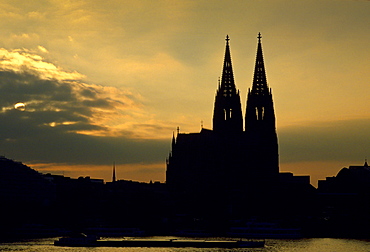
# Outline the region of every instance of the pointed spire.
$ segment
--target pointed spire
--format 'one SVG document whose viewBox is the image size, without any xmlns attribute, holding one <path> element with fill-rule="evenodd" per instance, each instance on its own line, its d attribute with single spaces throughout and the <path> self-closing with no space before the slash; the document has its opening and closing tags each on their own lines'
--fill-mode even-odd
<svg viewBox="0 0 370 252">
<path fill-rule="evenodd" d="M 275 115 L 272 96 L 271 89 L 269 89 L 267 83 L 265 66 L 263 58 L 262 50 L 261 37 L 262 39 L 261 33 L 258 33 L 258 44 L 257 49 L 256 62 L 254 70 L 252 89 L 248 91 L 247 107 L 246 111 L 245 120 L 245 129 L 252 127 L 261 127 L 253 122 L 260 121 L 269 121 L 270 126 L 267 127 L 275 130 Z"/>
<path fill-rule="evenodd" d="M 262 48 L 261 39 L 262 38 L 261 33 L 259 33 L 257 39 L 258 37 L 258 45 L 256 59 L 254 74 L 252 89 L 252 93 L 259 95 L 266 95 L 270 92 L 269 91 L 267 83 L 265 68 L 264 63 Z"/>
<path fill-rule="evenodd" d="M 215 103 L 213 121 L 213 129 L 220 132 L 237 132 L 242 131 L 243 126 L 241 110 L 240 97 L 235 85 L 234 80 L 231 58 L 229 42 L 231 40 L 227 34 L 226 39 L 226 44 L 224 60 L 221 80 L 219 80 L 218 88 L 215 99 Z"/>
<path fill-rule="evenodd" d="M 224 92 L 224 96 L 226 95 L 231 96 L 231 95 L 236 88 L 235 88 L 233 72 L 232 67 L 230 50 L 229 43 L 229 36 L 227 35 L 225 41 L 226 39 L 226 48 L 225 53 L 223 70 L 221 82 L 221 88 L 222 86 Z"/>
<path fill-rule="evenodd" d="M 262 49 L 261 38 L 262 38 L 261 33 L 258 33 L 258 42 L 256 58 L 253 81 L 251 90 L 248 91 L 247 106 L 246 110 L 245 125 L 245 129 L 250 128 L 259 128 L 266 127 L 274 131 L 275 131 L 275 119 L 273 103 L 272 93 L 268 86 L 267 81 Z M 262 123 L 258 123 L 259 120 Z"/>
<path fill-rule="evenodd" d="M 175 146 L 176 142 L 175 134 L 173 131 L 172 144 L 172 150 Z"/>
<path fill-rule="evenodd" d="M 113 164 L 113 169 L 112 182 L 116 182 L 116 175 L 115 162 Z"/>
<path fill-rule="evenodd" d="M 364 167 L 368 167 L 367 159 L 365 159 Z"/>
<path fill-rule="evenodd" d="M 278 141 L 277 137 L 275 120 L 275 116 L 272 93 L 270 89 L 268 88 L 262 50 L 261 38 L 263 38 L 259 32 L 257 37 L 258 41 L 256 58 L 252 88 L 248 91 L 247 98 L 245 122 L 245 126 L 246 142 L 250 144 L 248 156 L 253 157 L 249 164 L 250 168 L 263 175 L 267 180 L 274 181 L 278 180 L 279 166 Z"/>
</svg>

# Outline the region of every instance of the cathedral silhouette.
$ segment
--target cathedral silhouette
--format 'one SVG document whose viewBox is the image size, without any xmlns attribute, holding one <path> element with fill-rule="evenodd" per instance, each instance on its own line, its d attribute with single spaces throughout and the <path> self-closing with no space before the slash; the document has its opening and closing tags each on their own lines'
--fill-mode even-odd
<svg viewBox="0 0 370 252">
<path fill-rule="evenodd" d="M 245 218 L 266 213 L 268 206 L 274 198 L 279 176 L 279 165 L 278 142 L 275 123 L 275 116 L 272 93 L 267 82 L 261 42 L 261 34 L 259 33 L 252 89 L 248 89 L 244 128 L 240 94 L 235 85 L 230 50 L 229 36 L 226 37 L 226 46 L 221 80 L 219 82 L 215 97 L 213 117 L 213 130 L 202 128 L 199 133 L 177 133 L 172 140 L 172 149 L 167 160 L 166 183 L 175 202 L 174 206 L 176 214 L 209 219 L 217 219 L 219 224 L 220 216 L 224 216 L 226 220 Z"/>
</svg>

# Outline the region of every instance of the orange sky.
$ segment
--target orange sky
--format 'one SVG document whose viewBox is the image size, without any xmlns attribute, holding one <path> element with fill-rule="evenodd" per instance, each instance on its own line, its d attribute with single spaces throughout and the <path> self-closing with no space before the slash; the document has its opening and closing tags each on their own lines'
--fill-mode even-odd
<svg viewBox="0 0 370 252">
<path fill-rule="evenodd" d="M 257 35 L 261 31 L 268 82 L 273 91 L 280 150 L 280 170 L 312 175 L 311 183 L 316 184 L 317 179 L 335 175 L 342 167 L 362 163 L 370 154 L 370 117 L 369 80 L 370 2 L 363 0 L 328 0 L 288 1 L 282 0 L 248 1 L 241 0 L 227 1 L 215 0 L 187 1 L 117 1 L 84 0 L 68 1 L 42 1 L 0 0 L 0 52 L 1 56 L 0 69 L 1 114 L 0 154 L 37 167 L 41 171 L 63 171 L 75 177 L 89 175 L 111 180 L 111 164 L 115 161 L 123 179 L 164 181 L 165 159 L 169 151 L 172 134 L 179 125 L 181 132 L 199 132 L 201 120 L 205 128 L 211 128 L 213 105 L 218 78 L 221 74 L 226 34 L 230 36 L 230 45 L 236 84 L 240 91 L 244 110 L 247 90 L 251 86 L 256 49 Z M 14 111 L 14 103 L 26 103 L 26 111 Z"/>
</svg>

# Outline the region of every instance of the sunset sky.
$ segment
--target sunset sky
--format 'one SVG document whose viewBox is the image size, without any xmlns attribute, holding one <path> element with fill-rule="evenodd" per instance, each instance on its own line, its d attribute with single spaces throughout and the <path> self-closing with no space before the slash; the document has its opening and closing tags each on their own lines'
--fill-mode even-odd
<svg viewBox="0 0 370 252">
<path fill-rule="evenodd" d="M 318 179 L 333 176 L 343 167 L 362 164 L 370 155 L 370 0 L 307 0 L 303 1 L 269 0 L 176 0 L 138 0 L 134 1 L 118 0 L 103 1 L 99 0 L 0 0 L 0 155 L 22 162 L 44 173 L 62 174 L 73 177 L 86 176 L 111 180 L 112 164 L 116 163 L 118 178 L 143 181 L 156 180 L 165 181 L 165 160 L 168 155 L 173 132 L 180 126 L 180 132 L 199 132 L 202 121 L 205 128 L 211 128 L 214 97 L 223 62 L 226 35 L 230 35 L 230 46 L 236 84 L 241 93 L 243 112 L 245 108 L 247 90 L 251 86 L 254 67 L 258 32 L 262 33 L 262 43 L 268 82 L 273 91 L 280 153 L 280 171 L 290 171 L 297 175 L 311 175 L 311 183 L 316 185 Z M 25 107 L 13 108 L 16 103 L 24 103 Z"/>
</svg>

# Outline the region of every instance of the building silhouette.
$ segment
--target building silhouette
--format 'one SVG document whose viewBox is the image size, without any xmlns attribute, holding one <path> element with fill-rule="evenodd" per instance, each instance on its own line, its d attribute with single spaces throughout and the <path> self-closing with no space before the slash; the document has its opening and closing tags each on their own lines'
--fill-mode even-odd
<svg viewBox="0 0 370 252">
<path fill-rule="evenodd" d="M 114 162 L 111 182 L 87 177 L 71 178 L 60 175 L 42 174 L 19 162 L 0 156 L 0 199 L 3 221 L 0 226 L 0 239 L 59 236 L 68 231 L 84 232 L 103 236 L 162 235 L 196 236 L 200 235 L 268 238 L 297 237 L 347 237 L 370 238 L 370 168 L 366 160 L 363 165 L 341 169 L 336 176 L 320 180 L 317 189 L 310 184 L 310 177 L 306 175 L 296 176 L 289 172 L 279 172 L 279 157 L 272 92 L 267 83 L 260 33 L 259 35 L 252 87 L 248 90 L 245 115 L 243 119 L 240 93 L 234 82 L 229 40 L 227 35 L 222 75 L 217 87 L 214 105 L 212 130 L 203 128 L 199 133 L 178 133 L 172 137 L 172 149 L 167 160 L 166 183 L 154 182 L 148 183 L 118 179 Z"/>
<path fill-rule="evenodd" d="M 166 228 L 164 221 L 168 215 L 169 202 L 167 189 L 165 183 L 155 182 L 147 183 L 134 181 L 115 179 L 115 181 L 105 183 L 103 179 L 96 179 L 88 177 L 71 178 L 62 175 L 42 174 L 19 162 L 0 156 L 0 200 L 2 221 L 0 225 L 0 241 L 15 239 L 42 237 L 61 236 L 72 232 L 83 232 L 105 236 L 127 236 L 153 232 L 160 233 Z M 112 173 L 115 175 L 115 165 Z"/>
<path fill-rule="evenodd" d="M 258 214 L 265 214 L 267 197 L 272 200 L 278 183 L 279 167 L 278 141 L 276 131 L 272 92 L 268 85 L 264 63 L 261 40 L 261 35 L 259 32 L 256 60 L 252 88 L 248 90 L 245 117 L 243 121 L 240 93 L 235 84 L 232 65 L 229 41 L 229 36 L 226 37 L 226 46 L 221 80 L 219 80 L 215 98 L 213 116 L 213 130 L 202 128 L 200 132 L 187 134 L 178 132 L 172 138 L 172 150 L 167 160 L 166 182 L 174 199 L 175 212 L 179 215 L 188 215 L 210 220 L 225 217 L 225 220 L 236 219 Z M 242 126 L 245 120 L 245 127 Z"/>
<path fill-rule="evenodd" d="M 324 236 L 328 234 L 334 237 L 353 237 L 368 238 L 370 234 L 370 218 L 369 214 L 370 208 L 370 168 L 366 160 L 363 165 L 350 166 L 341 169 L 336 176 L 328 177 L 324 180 L 319 180 L 317 193 L 318 197 L 316 204 L 318 209 L 317 220 L 314 224 L 315 233 Z"/>
</svg>

